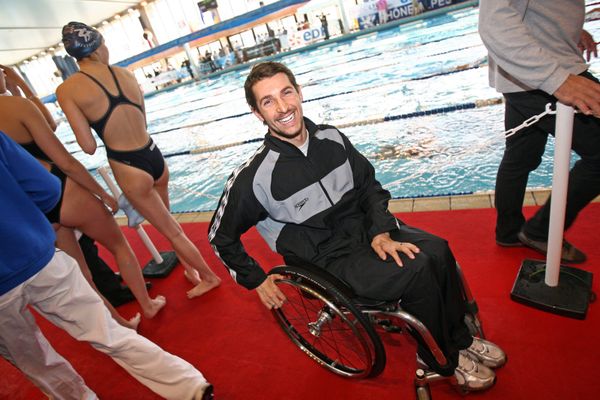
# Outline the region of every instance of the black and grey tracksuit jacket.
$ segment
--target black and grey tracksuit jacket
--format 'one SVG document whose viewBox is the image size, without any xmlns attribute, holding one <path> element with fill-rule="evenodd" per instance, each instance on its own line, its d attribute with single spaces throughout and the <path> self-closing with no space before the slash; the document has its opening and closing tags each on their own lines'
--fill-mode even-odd
<svg viewBox="0 0 600 400">
<path fill-rule="evenodd" d="M 305 118 L 305 123 L 310 138 L 307 157 L 294 145 L 267 134 L 263 144 L 249 160 L 235 170 L 229 178 L 209 228 L 209 240 L 213 248 L 238 283 L 249 289 L 254 289 L 264 281 L 266 274 L 246 252 L 240 240 L 241 235 L 254 225 L 273 250 L 285 257 L 298 258 L 325 268 L 331 260 L 349 254 L 354 244 L 369 243 L 375 235 L 396 229 L 398 222 L 388 210 L 390 195 L 375 178 L 374 169 L 370 162 L 355 149 L 346 137 L 333 126 L 317 125 Z"/>
</svg>

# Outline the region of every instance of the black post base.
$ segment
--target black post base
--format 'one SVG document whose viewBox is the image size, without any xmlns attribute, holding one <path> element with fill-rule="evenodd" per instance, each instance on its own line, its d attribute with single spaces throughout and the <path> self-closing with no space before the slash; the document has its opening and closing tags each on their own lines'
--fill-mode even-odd
<svg viewBox="0 0 600 400">
<path fill-rule="evenodd" d="M 172 270 L 178 263 L 178 259 L 174 251 L 167 252 L 160 252 L 161 257 L 163 258 L 163 262 L 159 264 L 156 263 L 154 259 L 150 260 L 142 270 L 142 273 L 145 278 L 163 278 L 169 275 Z"/>
<path fill-rule="evenodd" d="M 549 312 L 577 319 L 585 319 L 589 303 L 592 297 L 591 289 L 593 274 L 576 268 L 560 265 L 559 282 L 556 287 L 550 287 L 544 283 L 546 267 L 545 261 L 526 259 L 522 264 L 511 293 L 511 297 L 514 301 Z"/>
</svg>

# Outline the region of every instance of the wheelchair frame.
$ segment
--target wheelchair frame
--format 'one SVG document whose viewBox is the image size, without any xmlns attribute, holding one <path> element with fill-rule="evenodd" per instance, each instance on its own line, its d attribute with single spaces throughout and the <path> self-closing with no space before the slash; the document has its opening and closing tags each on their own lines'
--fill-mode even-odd
<svg viewBox="0 0 600 400">
<path fill-rule="evenodd" d="M 403 329 L 420 336 L 428 347 L 438 363 L 443 366 L 447 365 L 447 360 L 430 332 L 421 322 L 409 313 L 401 309 L 399 302 L 386 302 L 358 298 L 347 284 L 319 267 L 304 264 L 300 266 L 282 265 L 274 268 L 268 273 L 283 275 L 283 279 L 275 280 L 278 287 L 286 296 L 288 300 L 281 308 L 272 310 L 272 314 L 285 332 L 298 347 L 317 363 L 338 375 L 349 378 L 368 378 L 377 376 L 384 370 L 386 362 L 385 348 L 373 325 L 379 325 L 386 331 L 399 332 Z M 447 377 L 418 365 L 416 371 L 414 381 L 417 400 L 431 400 L 429 382 L 449 379 L 461 392 L 465 393 L 464 389 L 458 387 L 455 376 Z M 466 323 L 472 335 L 484 338 L 483 328 L 478 318 L 478 309 L 460 268 L 457 264 L 463 297 L 467 305 Z"/>
</svg>

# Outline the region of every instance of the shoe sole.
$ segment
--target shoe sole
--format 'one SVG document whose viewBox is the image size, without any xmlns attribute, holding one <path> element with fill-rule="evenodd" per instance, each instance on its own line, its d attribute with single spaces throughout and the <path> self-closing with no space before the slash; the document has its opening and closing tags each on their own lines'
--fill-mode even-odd
<svg viewBox="0 0 600 400">
<path fill-rule="evenodd" d="M 540 247 L 532 240 L 528 238 L 521 231 L 518 235 L 519 239 L 523 245 L 544 255 L 547 255 L 547 249 Z M 580 264 L 586 261 L 587 257 L 582 260 L 570 260 L 561 258 L 561 263 L 570 264 Z"/>
<path fill-rule="evenodd" d="M 496 243 L 498 246 L 510 248 L 513 247 L 522 247 L 526 246 L 522 243 L 520 242 L 513 242 L 511 243 L 503 242 L 496 240 Z"/>
<path fill-rule="evenodd" d="M 462 385 L 458 385 L 461 389 L 466 391 L 467 392 L 479 392 L 487 390 L 491 388 L 495 385 L 497 381 L 497 377 L 494 377 L 493 381 L 487 386 L 483 387 L 471 388 L 466 385 L 467 384 Z"/>
</svg>

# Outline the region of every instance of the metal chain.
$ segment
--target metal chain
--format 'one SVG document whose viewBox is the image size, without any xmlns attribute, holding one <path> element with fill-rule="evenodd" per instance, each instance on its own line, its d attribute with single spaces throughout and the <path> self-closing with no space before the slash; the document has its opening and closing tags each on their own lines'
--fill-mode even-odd
<svg viewBox="0 0 600 400">
<path fill-rule="evenodd" d="M 538 122 L 542 118 L 547 115 L 556 114 L 556 110 L 551 110 L 552 103 L 546 103 L 545 111 L 539 114 L 528 119 L 518 126 L 514 128 L 508 130 L 504 132 L 506 138 L 507 138 L 515 134 L 521 130 L 534 124 Z"/>
</svg>

